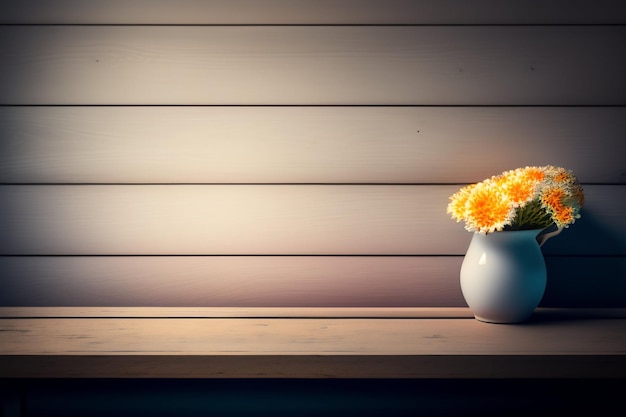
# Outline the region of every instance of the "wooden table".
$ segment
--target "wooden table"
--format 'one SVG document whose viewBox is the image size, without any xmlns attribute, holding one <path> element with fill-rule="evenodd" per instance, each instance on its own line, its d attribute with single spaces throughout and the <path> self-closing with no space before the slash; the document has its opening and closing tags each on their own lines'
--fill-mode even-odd
<svg viewBox="0 0 626 417">
<path fill-rule="evenodd" d="M 469 310 L 461 308 L 116 308 L 0 308 L 0 378 L 534 378 L 626 378 L 626 309 L 538 309 L 530 321 L 523 324 L 508 325 L 484 323 L 474 319 Z"/>
</svg>

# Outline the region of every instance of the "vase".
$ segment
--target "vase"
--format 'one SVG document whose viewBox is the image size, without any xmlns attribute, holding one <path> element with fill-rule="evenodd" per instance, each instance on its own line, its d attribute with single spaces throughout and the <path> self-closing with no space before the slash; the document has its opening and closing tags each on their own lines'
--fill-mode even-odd
<svg viewBox="0 0 626 417">
<path fill-rule="evenodd" d="M 505 231 L 486 234 L 474 233 L 463 261 L 460 273 L 460 281 L 462 293 L 475 318 L 481 321 L 495 323 L 518 323 L 528 320 L 541 300 L 546 287 L 547 277 L 545 262 L 540 246 L 549 238 L 559 233 L 562 229 L 547 234 L 544 229 Z"/>
</svg>

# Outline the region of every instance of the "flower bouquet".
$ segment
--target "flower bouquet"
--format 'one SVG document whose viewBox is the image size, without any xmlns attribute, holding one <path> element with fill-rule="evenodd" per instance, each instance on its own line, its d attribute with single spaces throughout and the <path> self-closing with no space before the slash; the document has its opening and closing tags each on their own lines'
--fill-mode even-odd
<svg viewBox="0 0 626 417">
<path fill-rule="evenodd" d="M 474 232 L 460 269 L 460 281 L 462 293 L 468 305 L 478 320 L 499 323 L 517 323 L 528 319 L 542 298 L 546 287 L 547 272 L 541 248 L 547 239 L 558 234 L 580 217 L 579 212 L 584 202 L 583 190 L 573 173 L 563 168 L 551 166 L 530 166 L 508 171 L 475 184 L 465 186 L 451 196 L 446 212 L 459 222 L 464 219 L 466 230 Z M 550 226 L 556 226 L 556 230 L 546 233 Z"/>
<path fill-rule="evenodd" d="M 554 225 L 561 229 L 575 222 L 584 203 L 583 189 L 572 171 L 550 165 L 541 167 L 533 166 L 507 171 L 477 183 L 465 186 L 451 196 L 446 212 L 458 222 L 465 221 L 465 230 L 485 234 L 499 231 L 541 229 Z"/>
</svg>

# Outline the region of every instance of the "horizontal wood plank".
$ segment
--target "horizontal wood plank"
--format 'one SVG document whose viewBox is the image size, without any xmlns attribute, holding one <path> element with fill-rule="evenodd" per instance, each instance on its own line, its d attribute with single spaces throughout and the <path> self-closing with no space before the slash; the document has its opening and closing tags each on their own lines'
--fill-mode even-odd
<svg viewBox="0 0 626 417">
<path fill-rule="evenodd" d="M 97 0 L 58 0 L 53 3 L 45 0 L 1 0 L 0 5 L 0 23 L 93 24 L 519 24 L 626 23 L 626 13 L 619 0 L 553 0 L 547 3 L 542 0 L 526 0 L 522 2 L 494 0 L 474 0 L 469 4 L 462 0 L 235 0 L 135 0 L 131 2 L 123 0 L 108 0 L 104 3 Z"/>
<path fill-rule="evenodd" d="M 270 307 L 197 307 L 193 308 L 179 307 L 6 307 L 0 307 L 0 317 L 7 318 L 185 318 L 363 318 L 472 318 L 474 314 L 466 307 L 444 307 L 426 308 L 404 307 Z M 577 313 L 587 317 L 610 318 L 626 318 L 626 309 L 568 309 L 564 310 L 550 309 L 551 314 L 568 314 Z"/>
<path fill-rule="evenodd" d="M 189 26 L 2 26 L 0 30 L 0 104 L 197 104 L 226 105 L 387 104 L 578 105 L 624 105 L 626 57 L 623 53 L 626 28 L 619 26 L 480 26 L 394 26 L 273 26 Z"/>
<path fill-rule="evenodd" d="M 192 308 L 176 307 L 20 307 L 0 307 L 0 317 L 4 319 L 29 318 L 181 318 L 335 318 L 358 318 L 362 319 L 405 318 L 450 319 L 471 318 L 475 317 L 468 307 L 310 307 L 199 307 Z M 626 308 L 551 308 L 539 307 L 535 310 L 533 320 L 561 319 L 626 319 Z"/>
<path fill-rule="evenodd" d="M 460 290 L 459 275 L 462 257 L 199 257 L 152 257 L 1 257 L 0 304 L 0 316 L 21 316 L 20 308 L 39 306 L 50 316 L 48 306 L 65 306 L 68 312 L 56 314 L 71 316 L 78 314 L 77 309 L 85 309 L 84 315 L 135 316 L 140 313 L 123 313 L 120 307 L 143 306 L 141 315 L 172 314 L 187 316 L 261 315 L 322 316 L 414 316 L 415 310 L 406 311 L 412 307 L 466 307 Z M 541 307 L 626 307 L 626 257 L 564 257 L 546 256 L 548 283 Z"/>
<path fill-rule="evenodd" d="M 0 282 L 0 306 L 171 306 L 294 307 L 311 306 L 315 307 L 410 306 L 464 306 L 458 282 L 459 259 L 417 257 L 146 257 L 1 257 L 0 262 L 3 278 Z"/>
<path fill-rule="evenodd" d="M 558 165 L 572 169 L 582 182 L 626 184 L 626 170 L 621 150 L 626 123 L 626 107 L 540 107 L 536 108 L 520 107 L 0 107 L 0 131 L 4 133 L 0 146 L 0 181 L 7 183 L 458 183 L 479 181 L 501 171 L 527 165 Z"/>
<path fill-rule="evenodd" d="M 512 326 L 488 324 L 469 318 L 323 318 L 112 318 L 0 318 L 0 378 L 9 378 L 372 378 L 623 378 L 626 356 L 623 311 L 617 310 L 614 319 L 604 315 L 580 316 L 580 310 L 573 310 L 574 315 L 568 315 L 566 310 L 539 309 L 528 323 Z M 435 309 L 439 317 L 448 316 L 445 309 Z M 458 308 L 447 312 L 456 316 Z"/>
<path fill-rule="evenodd" d="M 56 319 L 0 319 L 0 343 L 3 355 L 168 355 L 342 355 L 549 355 L 580 355 L 625 354 L 626 336 L 623 319 L 576 319 L 575 327 L 570 319 L 559 323 L 539 321 L 538 325 L 502 326 L 485 323 L 472 319 L 336 319 L 316 318 L 296 319 L 179 318 L 147 319 Z"/>
<path fill-rule="evenodd" d="M 459 186 L 368 185 L 128 185 L 6 185 L 0 187 L 0 228 L 3 232 L 0 242 L 0 255 L 322 255 L 463 255 L 472 236 L 446 214 L 447 199 Z M 551 239 L 544 247 L 547 254 L 626 255 L 626 194 L 623 185 L 585 186 L 586 202 L 582 218 L 559 237 Z"/>
</svg>

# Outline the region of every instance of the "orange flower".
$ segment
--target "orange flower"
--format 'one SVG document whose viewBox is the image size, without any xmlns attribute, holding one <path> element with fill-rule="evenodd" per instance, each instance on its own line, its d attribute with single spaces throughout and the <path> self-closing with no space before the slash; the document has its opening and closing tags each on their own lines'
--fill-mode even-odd
<svg viewBox="0 0 626 417">
<path fill-rule="evenodd" d="M 507 194 L 512 204 L 517 207 L 532 200 L 535 197 L 537 185 L 541 182 L 537 178 L 542 177 L 535 172 L 531 172 L 529 169 L 525 170 L 518 169 L 518 170 L 513 171 L 503 174 L 503 179 L 502 188 Z"/>
<path fill-rule="evenodd" d="M 490 233 L 496 231 L 501 231 L 506 225 L 510 223 L 514 214 L 514 208 L 505 194 L 501 192 L 489 182 L 483 182 L 481 186 L 474 187 L 468 198 L 466 205 L 466 215 L 468 219 L 468 227 L 473 230 L 474 229 L 482 233 Z"/>
<path fill-rule="evenodd" d="M 571 179 L 570 175 L 566 172 L 560 172 L 554 177 L 554 181 L 560 183 L 570 182 L 572 180 Z"/>
<path fill-rule="evenodd" d="M 450 197 L 450 202 L 447 208 L 447 213 L 451 214 L 452 218 L 459 222 L 466 217 L 466 207 L 467 201 L 473 189 L 478 184 L 472 184 L 462 188 Z"/>
<path fill-rule="evenodd" d="M 572 184 L 576 183 L 576 179 L 572 171 L 566 169 L 561 167 L 547 166 L 546 165 L 545 170 L 547 177 L 551 182 L 563 184 L 567 183 Z"/>
<path fill-rule="evenodd" d="M 556 210 L 562 208 L 562 201 L 567 195 L 565 190 L 557 186 L 551 186 L 544 189 L 541 195 L 541 200 L 543 205 L 547 208 L 551 210 Z"/>
<path fill-rule="evenodd" d="M 545 172 L 539 167 L 533 166 L 531 167 L 527 167 L 523 169 L 518 169 L 522 177 L 527 181 L 538 183 L 544 181 L 546 176 Z"/>
<path fill-rule="evenodd" d="M 574 209 L 573 207 L 563 206 L 561 205 L 555 209 L 552 217 L 556 224 L 560 227 L 565 227 L 570 223 L 574 222 L 575 218 Z"/>
<path fill-rule="evenodd" d="M 551 215 L 554 222 L 560 227 L 565 227 L 574 222 L 577 217 L 577 209 L 580 207 L 573 201 L 574 199 L 568 191 L 568 190 L 561 185 L 552 185 L 545 188 L 542 193 L 541 198 L 542 204 Z"/>
<path fill-rule="evenodd" d="M 462 220 L 466 222 L 465 228 L 469 231 L 487 233 L 509 229 L 513 230 L 535 228 L 544 228 L 552 224 L 562 227 L 566 227 L 580 217 L 579 211 L 584 202 L 583 190 L 572 172 L 563 168 L 549 165 L 544 167 L 529 166 L 508 171 L 475 184 L 465 186 L 451 196 L 447 209 L 448 213 L 458 222 Z"/>
</svg>

